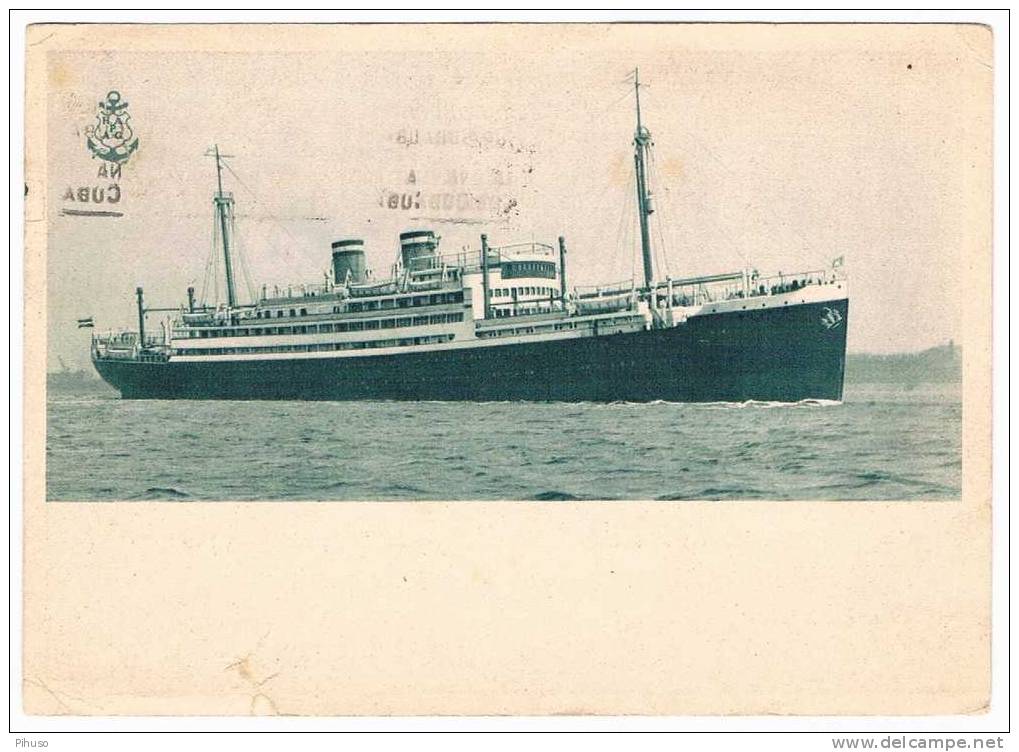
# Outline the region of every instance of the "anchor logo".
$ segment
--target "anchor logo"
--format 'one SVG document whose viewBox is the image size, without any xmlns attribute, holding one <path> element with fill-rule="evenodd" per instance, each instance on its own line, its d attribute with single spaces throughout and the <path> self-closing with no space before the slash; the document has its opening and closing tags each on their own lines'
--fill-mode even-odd
<svg viewBox="0 0 1019 752">
<path fill-rule="evenodd" d="M 118 163 L 125 161 L 137 148 L 139 143 L 130 125 L 130 115 L 127 111 L 128 103 L 123 101 L 119 92 L 112 89 L 104 101 L 99 102 L 95 125 L 90 126 L 86 129 L 87 145 L 93 156 L 109 162 Z"/>
<path fill-rule="evenodd" d="M 821 318 L 821 322 L 826 329 L 830 330 L 842 324 L 843 318 L 839 311 L 830 307 L 825 307 L 823 316 Z"/>
</svg>

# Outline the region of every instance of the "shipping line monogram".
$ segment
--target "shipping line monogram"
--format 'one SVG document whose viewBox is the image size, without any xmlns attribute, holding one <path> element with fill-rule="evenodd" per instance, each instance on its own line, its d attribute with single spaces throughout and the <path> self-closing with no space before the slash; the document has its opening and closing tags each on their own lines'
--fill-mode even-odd
<svg viewBox="0 0 1019 752">
<path fill-rule="evenodd" d="M 139 138 L 134 135 L 127 103 L 116 90 L 110 90 L 103 101 L 99 101 L 95 122 L 86 129 L 86 146 L 92 157 L 101 161 L 97 176 L 104 184 L 85 186 L 68 186 L 62 196 L 65 205 L 60 212 L 65 215 L 83 216 L 120 217 L 124 212 L 114 209 L 92 209 L 67 207 L 67 203 L 101 205 L 118 205 L 122 198 L 122 190 L 119 182 L 122 176 L 122 170 L 131 155 L 139 148 Z"/>
</svg>

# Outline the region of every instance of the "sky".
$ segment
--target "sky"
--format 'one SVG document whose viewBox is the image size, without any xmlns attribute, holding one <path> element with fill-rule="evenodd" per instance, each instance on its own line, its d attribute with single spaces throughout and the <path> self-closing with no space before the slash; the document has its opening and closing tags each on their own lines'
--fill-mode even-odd
<svg viewBox="0 0 1019 752">
<path fill-rule="evenodd" d="M 224 184 L 236 197 L 241 300 L 254 288 L 322 282 L 333 239 L 363 237 L 370 266 L 383 277 L 397 256 L 399 231 L 434 228 L 445 252 L 477 247 L 484 231 L 493 245 L 567 238 L 570 284 L 612 283 L 640 273 L 633 175 L 633 68 L 640 68 L 642 116 L 655 141 L 652 187 L 657 205 L 651 232 L 660 276 L 682 277 L 755 267 L 763 276 L 826 268 L 843 256 L 850 283 L 849 351 L 914 351 L 953 340 L 962 345 L 960 273 L 974 234 L 990 154 L 990 34 L 983 27 L 674 25 L 343 27 L 259 28 L 61 28 L 46 59 L 46 124 L 27 124 L 27 138 L 45 138 L 45 171 L 31 174 L 28 189 L 44 191 L 47 201 L 47 320 L 49 368 L 88 368 L 88 330 L 76 329 L 75 319 L 93 315 L 100 330 L 134 326 L 134 287 L 143 286 L 148 306 L 177 306 L 190 284 L 214 299 L 210 259 L 222 264 L 212 246 L 214 161 L 203 155 L 214 142 L 228 156 Z M 86 131 L 109 90 L 120 91 L 140 143 L 114 182 L 86 149 Z M 102 207 L 67 198 L 92 187 L 104 189 Z M 118 217 L 64 215 L 68 210 L 116 210 Z M 115 181 L 121 194 L 115 205 L 106 200 Z"/>
</svg>

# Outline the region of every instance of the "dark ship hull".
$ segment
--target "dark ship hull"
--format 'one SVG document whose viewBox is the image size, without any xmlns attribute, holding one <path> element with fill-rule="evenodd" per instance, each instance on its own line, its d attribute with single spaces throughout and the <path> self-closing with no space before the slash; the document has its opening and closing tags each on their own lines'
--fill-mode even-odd
<svg viewBox="0 0 1019 752">
<path fill-rule="evenodd" d="M 682 401 L 686 402 L 838 400 L 842 398 L 848 318 L 848 299 L 759 310 L 698 315 L 675 327 L 619 334 L 368 356 L 176 362 L 153 362 L 105 359 L 94 361 L 99 374 L 126 398 L 174 399 L 383 400 Z M 838 324 L 827 329 L 823 322 L 827 308 L 840 313 Z"/>
</svg>

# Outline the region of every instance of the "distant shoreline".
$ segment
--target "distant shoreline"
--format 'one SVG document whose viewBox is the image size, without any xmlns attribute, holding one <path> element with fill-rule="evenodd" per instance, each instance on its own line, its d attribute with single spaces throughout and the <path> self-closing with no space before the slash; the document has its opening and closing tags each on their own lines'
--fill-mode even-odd
<svg viewBox="0 0 1019 752">
<path fill-rule="evenodd" d="M 951 343 L 914 353 L 903 353 L 886 355 L 863 353 L 851 353 L 847 355 L 846 368 L 846 383 L 952 383 L 961 381 L 962 375 L 961 355 L 960 348 Z"/>
</svg>

